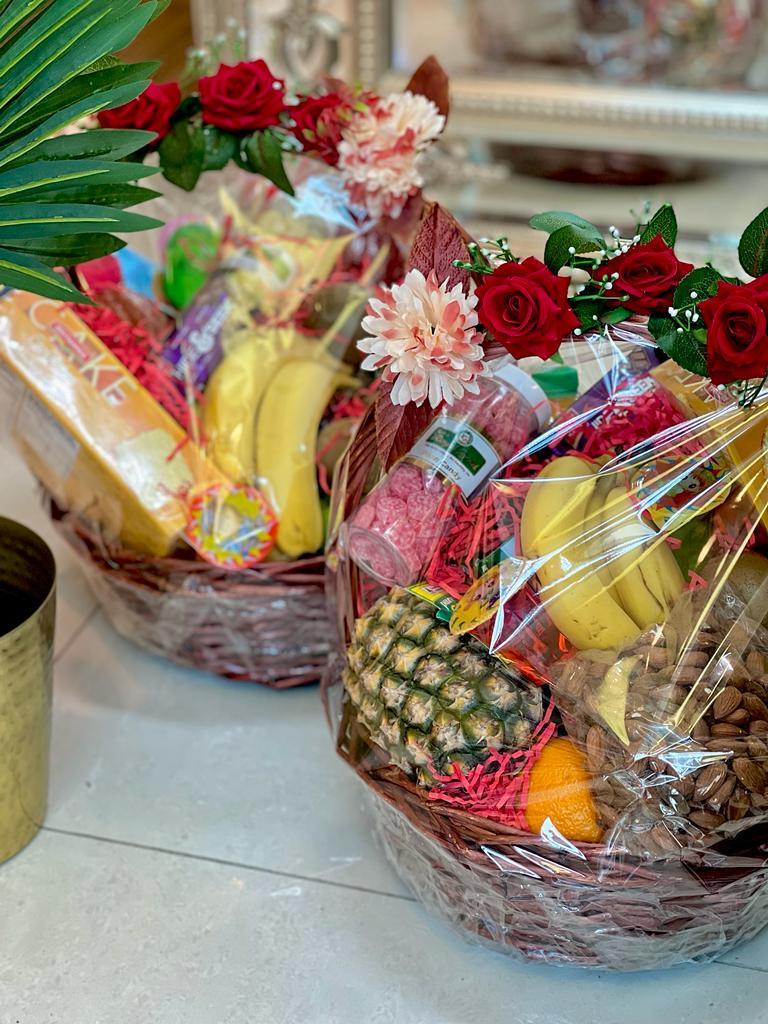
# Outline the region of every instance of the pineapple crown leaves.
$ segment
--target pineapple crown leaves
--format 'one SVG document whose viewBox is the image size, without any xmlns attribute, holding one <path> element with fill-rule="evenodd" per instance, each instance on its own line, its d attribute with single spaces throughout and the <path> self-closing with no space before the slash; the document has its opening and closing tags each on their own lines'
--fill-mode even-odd
<svg viewBox="0 0 768 1024">
<path fill-rule="evenodd" d="M 167 5 L 164 0 L 0 0 L 0 283 L 58 299 L 83 301 L 83 297 L 55 267 L 66 267 L 116 251 L 125 244 L 116 235 L 158 226 L 157 220 L 125 210 L 158 194 L 135 183 L 155 171 L 124 159 L 151 142 L 154 136 L 147 132 L 95 130 L 60 136 L 62 131 L 79 120 L 136 98 L 147 86 L 156 67 L 154 63 L 125 65 L 115 56 Z"/>
</svg>

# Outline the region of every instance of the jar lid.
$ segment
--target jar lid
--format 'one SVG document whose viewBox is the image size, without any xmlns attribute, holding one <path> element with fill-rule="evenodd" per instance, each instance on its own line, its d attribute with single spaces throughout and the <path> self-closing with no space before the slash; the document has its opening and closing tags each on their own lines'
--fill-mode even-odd
<svg viewBox="0 0 768 1024">
<path fill-rule="evenodd" d="M 555 398 L 577 394 L 579 381 L 577 368 L 563 364 L 535 371 L 532 375 L 533 379 L 537 382 L 549 398 Z"/>
<path fill-rule="evenodd" d="M 502 381 L 522 395 L 529 404 L 536 417 L 539 431 L 544 430 L 551 420 L 551 406 L 544 390 L 531 376 L 506 357 L 491 363 L 491 370 L 494 377 Z"/>
</svg>

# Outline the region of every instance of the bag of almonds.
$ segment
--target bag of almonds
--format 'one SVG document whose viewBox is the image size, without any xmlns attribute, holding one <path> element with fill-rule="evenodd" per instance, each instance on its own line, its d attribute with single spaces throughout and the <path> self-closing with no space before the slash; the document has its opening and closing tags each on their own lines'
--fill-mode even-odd
<svg viewBox="0 0 768 1024">
<path fill-rule="evenodd" d="M 555 666 L 551 675 L 552 692 L 566 731 L 585 754 L 598 815 L 608 848 L 648 859 L 680 854 L 682 850 L 708 848 L 768 819 L 768 630 L 748 616 L 748 608 L 727 586 L 713 603 L 708 588 L 682 594 L 664 625 L 653 627 L 620 649 L 585 651 Z"/>
</svg>

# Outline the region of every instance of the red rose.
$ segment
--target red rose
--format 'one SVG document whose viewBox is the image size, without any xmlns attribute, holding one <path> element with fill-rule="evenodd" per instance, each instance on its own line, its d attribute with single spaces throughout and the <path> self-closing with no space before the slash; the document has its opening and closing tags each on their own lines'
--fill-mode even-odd
<svg viewBox="0 0 768 1024">
<path fill-rule="evenodd" d="M 285 85 L 283 81 L 274 77 L 264 60 L 260 59 L 252 62 L 242 62 L 235 66 L 222 65 L 214 76 L 200 78 L 199 91 L 204 121 L 219 128 L 236 132 L 253 132 L 279 123 L 279 116 L 284 108 Z"/>
<path fill-rule="evenodd" d="M 137 129 L 155 132 L 157 136 L 154 145 L 169 132 L 171 119 L 181 101 L 181 93 L 178 85 L 173 81 L 165 84 L 151 83 L 141 95 L 132 101 L 114 109 L 100 112 L 98 116 L 100 125 L 105 128 L 116 129 Z"/>
<path fill-rule="evenodd" d="M 349 120 L 351 109 L 339 93 L 330 93 L 325 95 L 305 97 L 297 106 L 288 108 L 294 122 L 292 131 L 307 155 L 318 157 L 334 167 L 338 162 L 338 144 L 341 140 L 342 130 Z"/>
<path fill-rule="evenodd" d="M 712 381 L 717 384 L 726 384 L 739 380 L 764 377 L 768 372 L 768 274 L 748 284 L 738 285 L 720 281 L 716 295 L 701 302 L 699 309 L 707 328 L 707 367 Z"/>
<path fill-rule="evenodd" d="M 568 278 L 555 276 L 537 258 L 529 257 L 521 263 L 508 262 L 501 265 L 485 278 L 477 290 L 479 319 L 496 341 L 504 347 L 516 358 L 535 355 L 545 359 L 554 354 L 565 336 L 579 326 L 579 321 L 568 304 Z"/>
<path fill-rule="evenodd" d="M 693 270 L 693 265 L 678 260 L 672 248 L 668 246 L 661 236 L 657 236 L 646 244 L 632 246 L 629 250 L 600 265 L 594 276 L 598 279 L 615 274 L 619 276 L 613 283 L 613 291 L 629 296 L 629 300 L 616 300 L 624 307 L 638 314 L 650 316 L 665 313 L 672 302 L 675 289 L 682 279 Z"/>
</svg>

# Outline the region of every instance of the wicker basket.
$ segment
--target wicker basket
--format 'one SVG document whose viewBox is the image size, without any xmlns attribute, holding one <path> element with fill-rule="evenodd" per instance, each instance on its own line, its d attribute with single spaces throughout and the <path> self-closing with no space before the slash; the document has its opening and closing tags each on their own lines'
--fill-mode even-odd
<svg viewBox="0 0 768 1024">
<path fill-rule="evenodd" d="M 64 514 L 50 502 L 51 515 L 61 535 L 77 554 L 92 588 L 117 632 L 153 653 L 181 665 L 237 680 L 253 682 L 280 689 L 318 682 L 326 664 L 329 648 L 329 630 L 323 584 L 323 557 L 316 557 L 289 563 L 269 562 L 255 570 L 223 571 L 192 557 L 149 558 L 123 549 L 110 548 L 77 517 Z"/>
<path fill-rule="evenodd" d="M 768 827 L 764 822 L 741 834 L 730 845 L 655 861 L 644 861 L 598 845 L 572 843 L 560 848 L 539 836 L 493 822 L 432 799 L 372 743 L 344 696 L 340 680 L 341 658 L 333 658 L 324 677 L 323 692 L 330 720 L 338 727 L 337 750 L 368 786 L 377 831 L 390 861 L 413 893 L 428 907 L 473 940 L 524 960 L 593 968 L 628 971 L 666 967 L 685 962 L 710 960 L 753 936 L 768 924 Z M 340 547 L 329 561 L 328 592 L 336 608 L 339 632 L 345 643 L 348 625 L 377 594 L 363 596 L 364 581 Z M 376 461 L 375 443 L 364 422 L 346 457 L 342 475 L 350 486 L 335 496 L 337 521 L 350 516 L 361 500 L 364 484 Z"/>
</svg>

